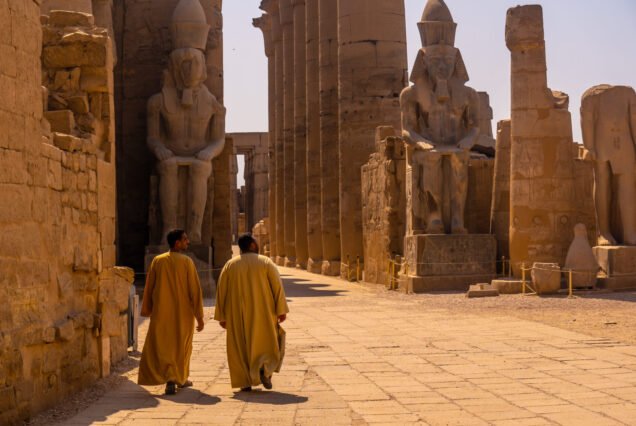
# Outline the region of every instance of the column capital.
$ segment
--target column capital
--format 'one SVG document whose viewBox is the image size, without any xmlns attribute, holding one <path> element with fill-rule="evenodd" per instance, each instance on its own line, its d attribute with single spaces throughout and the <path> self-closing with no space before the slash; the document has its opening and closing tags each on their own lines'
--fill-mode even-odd
<svg viewBox="0 0 636 426">
<path fill-rule="evenodd" d="M 260 29 L 263 34 L 265 50 L 265 53 L 268 58 L 274 55 L 274 47 L 272 29 L 272 17 L 268 14 L 263 14 L 261 17 L 253 19 L 253 26 Z"/>
</svg>

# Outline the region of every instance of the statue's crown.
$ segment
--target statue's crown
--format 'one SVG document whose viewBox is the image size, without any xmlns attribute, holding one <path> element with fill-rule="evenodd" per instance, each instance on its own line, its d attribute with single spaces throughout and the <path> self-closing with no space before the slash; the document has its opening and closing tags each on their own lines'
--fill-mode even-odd
<svg viewBox="0 0 636 426">
<path fill-rule="evenodd" d="M 421 21 L 418 25 L 421 37 L 423 47 L 441 44 L 454 46 L 455 42 L 456 29 L 457 25 L 453 20 L 452 16 L 449 9 L 443 0 L 428 0 L 423 13 Z"/>
<path fill-rule="evenodd" d="M 207 22 L 205 13 L 199 1 L 200 0 L 180 0 L 175 9 L 172 16 L 171 30 L 174 49 L 185 48 L 194 48 L 205 51 L 208 35 L 210 27 Z"/>
</svg>

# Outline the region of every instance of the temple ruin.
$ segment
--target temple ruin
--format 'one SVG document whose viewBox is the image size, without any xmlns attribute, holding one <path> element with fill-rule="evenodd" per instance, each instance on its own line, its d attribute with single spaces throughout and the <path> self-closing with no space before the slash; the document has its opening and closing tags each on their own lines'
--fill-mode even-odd
<svg viewBox="0 0 636 426">
<path fill-rule="evenodd" d="M 145 266 L 166 248 L 165 233 L 173 227 L 186 228 L 193 242 L 190 254 L 199 268 L 206 296 L 214 297 L 215 276 L 232 254 L 232 243 L 241 232 L 252 231 L 262 251 L 279 265 L 352 280 L 384 284 L 404 292 L 464 291 L 475 284 L 496 294 L 521 292 L 528 281 L 539 294 L 561 291 L 563 272 L 578 272 L 574 288 L 636 289 L 636 213 L 634 209 L 636 138 L 636 94 L 630 86 L 597 85 L 582 94 L 582 145 L 574 142 L 568 94 L 549 89 L 542 7 L 520 6 L 509 9 L 500 43 L 510 51 L 511 112 L 493 129 L 489 94 L 467 86 L 470 68 L 454 41 L 458 26 L 444 0 L 422 0 L 421 45 L 407 46 L 404 1 L 263 0 L 253 25 L 262 31 L 269 73 L 261 79 L 268 89 L 268 130 L 260 133 L 225 133 L 222 0 L 18 0 L 0 3 L 0 196 L 0 298 L 0 423 L 15 425 L 106 376 L 135 343 L 136 293 L 143 288 Z M 237 189 L 238 157 L 243 156 L 245 186 Z M 408 70 L 408 52 L 416 53 L 414 67 Z"/>
</svg>

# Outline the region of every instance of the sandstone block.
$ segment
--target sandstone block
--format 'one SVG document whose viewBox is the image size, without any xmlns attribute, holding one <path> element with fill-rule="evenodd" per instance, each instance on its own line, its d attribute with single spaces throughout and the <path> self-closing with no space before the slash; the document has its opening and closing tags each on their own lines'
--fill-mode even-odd
<svg viewBox="0 0 636 426">
<path fill-rule="evenodd" d="M 73 283 L 72 276 L 68 273 L 64 273 L 59 276 L 57 280 L 58 284 L 58 294 L 61 299 L 66 299 L 72 296 L 73 292 Z"/>
<path fill-rule="evenodd" d="M 55 341 L 56 337 L 56 328 L 54 327 L 47 327 L 43 332 L 42 338 L 45 343 L 52 343 Z"/>
<path fill-rule="evenodd" d="M 97 43 L 74 43 L 63 45 L 54 45 L 43 47 L 42 56 L 43 65 L 48 68 L 65 68 L 91 66 L 98 66 L 105 67 L 108 62 L 108 46 Z"/>
<path fill-rule="evenodd" d="M 489 284 L 476 284 L 470 286 L 466 296 L 469 298 L 494 297 L 499 296 L 499 292 L 497 288 Z"/>
<path fill-rule="evenodd" d="M 83 143 L 81 139 L 76 137 L 69 134 L 55 132 L 54 135 L 54 142 L 55 146 L 65 151 L 72 152 L 81 150 Z"/>
<path fill-rule="evenodd" d="M 109 93 L 109 72 L 105 67 L 85 66 L 82 69 L 82 76 L 80 79 L 80 90 L 91 93 L 98 92 Z M 102 117 L 101 111 L 103 102 L 101 97 L 98 98 L 95 98 L 95 102 L 91 102 L 91 112 L 97 117 Z M 97 112 L 99 106 L 99 115 Z"/>
<path fill-rule="evenodd" d="M 75 332 L 74 324 L 72 320 L 67 320 L 62 323 L 56 327 L 57 334 L 57 338 L 62 341 L 67 342 L 73 339 Z"/>
<path fill-rule="evenodd" d="M 44 113 L 44 117 L 48 120 L 51 126 L 51 131 L 66 134 L 72 134 L 75 128 L 75 119 L 72 110 L 59 110 L 57 111 L 48 111 Z"/>
<path fill-rule="evenodd" d="M 113 301 L 107 301 L 101 304 L 101 336 L 119 336 L 121 332 L 119 325 L 119 310 L 117 304 Z"/>
<path fill-rule="evenodd" d="M 85 114 L 89 112 L 89 108 L 88 97 L 85 95 L 80 95 L 78 96 L 73 96 L 68 98 L 68 104 L 70 109 L 76 114 Z"/>
<path fill-rule="evenodd" d="M 555 263 L 546 263 L 534 262 L 531 274 L 533 287 L 539 295 L 544 294 L 550 294 L 557 293 L 561 287 L 561 270 L 559 265 Z"/>
<path fill-rule="evenodd" d="M 49 14 L 48 24 L 57 27 L 92 27 L 95 25 L 93 16 L 88 13 L 77 12 L 72 10 L 52 10 Z"/>
<path fill-rule="evenodd" d="M 517 279 L 511 278 L 502 278 L 500 279 L 492 280 L 491 285 L 498 290 L 499 294 L 517 294 L 522 293 L 522 281 Z"/>
<path fill-rule="evenodd" d="M 614 289 L 621 289 L 636 288 L 636 247 L 632 246 L 598 246 L 593 248 L 594 254 L 599 264 L 602 271 L 608 277 L 600 280 L 603 285 L 607 288 Z"/>
</svg>

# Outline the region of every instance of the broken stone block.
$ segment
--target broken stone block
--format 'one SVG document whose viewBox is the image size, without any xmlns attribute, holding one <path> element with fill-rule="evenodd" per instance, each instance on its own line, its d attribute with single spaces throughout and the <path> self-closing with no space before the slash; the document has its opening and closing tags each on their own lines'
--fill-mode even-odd
<svg viewBox="0 0 636 426">
<path fill-rule="evenodd" d="M 51 10 L 49 14 L 48 24 L 57 27 L 95 27 L 94 18 L 91 14 L 66 10 Z"/>
<path fill-rule="evenodd" d="M 73 321 L 68 320 L 59 325 L 56 327 L 57 331 L 57 336 L 59 340 L 64 341 L 69 341 L 73 338 L 75 334 L 75 330 Z"/>
<path fill-rule="evenodd" d="M 584 224 L 579 223 L 575 225 L 574 232 L 575 237 L 569 249 L 563 270 L 567 274 L 572 270 L 572 284 L 574 288 L 580 288 L 595 287 L 597 279 L 597 274 L 600 268 L 587 237 L 587 230 Z"/>
<path fill-rule="evenodd" d="M 493 286 L 489 284 L 482 283 L 480 284 L 471 285 L 467 293 L 467 297 L 469 298 L 490 297 L 494 297 L 499 296 L 499 291 Z"/>
<path fill-rule="evenodd" d="M 102 67 L 87 66 L 82 68 L 82 72 L 80 80 L 80 87 L 82 91 L 91 92 L 102 92 L 107 93 L 109 84 L 108 72 L 106 68 Z"/>
<path fill-rule="evenodd" d="M 54 145 L 63 150 L 66 151 L 72 152 L 81 150 L 82 144 L 82 140 L 74 136 L 68 134 L 58 133 L 54 133 Z"/>
<path fill-rule="evenodd" d="M 52 343 L 55 341 L 56 335 L 56 328 L 54 327 L 49 327 L 45 329 L 44 329 L 43 333 L 42 338 L 45 343 Z"/>
<path fill-rule="evenodd" d="M 42 49 L 42 62 L 45 67 L 50 68 L 68 68 L 80 66 L 106 66 L 109 55 L 108 48 L 105 44 L 93 43 L 77 43 L 47 46 Z"/>
<path fill-rule="evenodd" d="M 71 110 L 58 110 L 56 111 L 48 111 L 44 113 L 45 118 L 48 120 L 51 126 L 51 131 L 66 134 L 72 134 L 75 128 L 75 121 L 73 113 Z"/>
<path fill-rule="evenodd" d="M 504 278 L 493 280 L 491 283 L 492 286 L 498 290 L 499 294 L 517 294 L 522 293 L 522 281 L 511 277 L 509 278 Z"/>
<path fill-rule="evenodd" d="M 561 287 L 561 270 L 559 265 L 555 263 L 544 263 L 534 262 L 531 273 L 533 286 L 538 295 L 557 293 Z"/>
<path fill-rule="evenodd" d="M 85 114 L 89 112 L 89 108 L 88 97 L 85 95 L 80 95 L 78 96 L 73 96 L 68 98 L 68 104 L 70 109 L 76 114 Z"/>
<path fill-rule="evenodd" d="M 119 310 L 117 304 L 113 301 L 107 301 L 101 305 L 101 336 L 118 336 L 121 334 L 121 330 L 119 326 Z"/>
<path fill-rule="evenodd" d="M 73 290 L 73 284 L 71 275 L 67 273 L 58 276 L 58 293 L 60 298 L 64 299 L 71 295 Z"/>
</svg>

